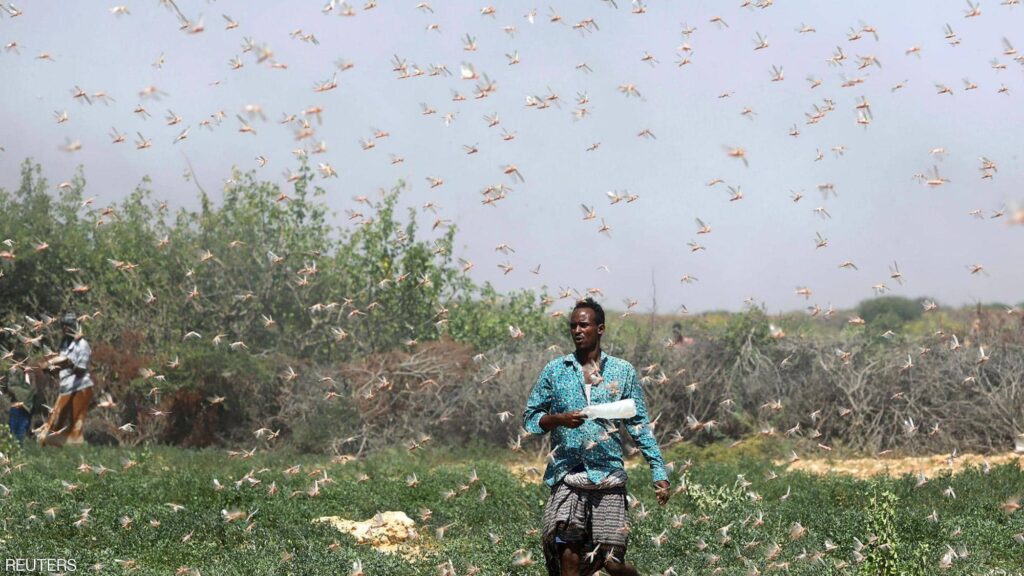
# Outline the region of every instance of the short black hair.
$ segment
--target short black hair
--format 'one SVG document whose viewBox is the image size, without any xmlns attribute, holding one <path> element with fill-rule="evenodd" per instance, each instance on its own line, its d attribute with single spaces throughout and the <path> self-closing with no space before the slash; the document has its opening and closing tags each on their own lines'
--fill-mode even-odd
<svg viewBox="0 0 1024 576">
<path fill-rule="evenodd" d="M 605 322 L 605 314 L 602 306 L 591 297 L 586 297 L 588 298 L 578 300 L 574 306 L 573 311 L 582 308 L 589 308 L 593 310 L 595 315 L 595 319 L 598 325 L 603 325 Z"/>
</svg>

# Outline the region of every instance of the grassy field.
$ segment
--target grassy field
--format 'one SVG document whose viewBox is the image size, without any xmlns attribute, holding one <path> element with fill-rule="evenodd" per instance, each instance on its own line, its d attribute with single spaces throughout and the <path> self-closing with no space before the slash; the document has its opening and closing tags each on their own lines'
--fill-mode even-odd
<svg viewBox="0 0 1024 576">
<path fill-rule="evenodd" d="M 366 575 L 437 575 L 450 565 L 456 574 L 532 574 L 544 573 L 537 529 L 547 490 L 536 475 L 520 475 L 508 457 L 483 451 L 402 450 L 346 462 L 318 456 L 265 452 L 231 458 L 223 451 L 152 447 L 133 450 L 91 447 L 42 450 L 29 446 L 5 465 L 0 484 L 1 548 L 6 558 L 74 558 L 78 573 L 135 574 L 271 575 L 348 574 L 359 560 Z M 676 446 L 666 451 L 667 460 L 674 462 L 673 487 L 685 486 L 664 509 L 656 505 L 646 464 L 630 469 L 630 492 L 639 502 L 632 510 L 629 558 L 645 574 L 660 574 L 672 567 L 677 574 L 741 574 L 782 572 L 793 574 L 936 574 L 945 555 L 949 574 L 1021 574 L 1023 513 L 1010 511 L 1006 502 L 1024 491 L 1024 474 L 1016 462 L 983 470 L 974 466 L 954 475 L 936 473 L 918 488 L 916 477 L 860 479 L 792 472 L 772 458 L 787 453 L 780 446 L 752 441 L 737 448 Z M 328 515 L 363 521 L 386 510 L 402 511 L 416 521 L 419 538 L 408 543 L 403 554 L 384 554 L 312 519 Z M 424 508 L 432 512 L 428 521 L 421 520 Z"/>
</svg>

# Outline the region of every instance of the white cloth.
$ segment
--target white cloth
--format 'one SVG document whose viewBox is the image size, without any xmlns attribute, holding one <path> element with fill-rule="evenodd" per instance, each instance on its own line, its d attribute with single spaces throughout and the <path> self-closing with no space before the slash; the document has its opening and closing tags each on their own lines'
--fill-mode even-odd
<svg viewBox="0 0 1024 576">
<path fill-rule="evenodd" d="M 609 473 L 599 484 L 594 484 L 589 478 L 586 470 L 567 474 L 563 479 L 564 484 L 574 488 L 586 490 L 591 489 L 605 489 L 618 487 L 626 485 L 628 477 L 624 469 L 619 469 Z"/>
<path fill-rule="evenodd" d="M 88 371 L 91 355 L 91 347 L 84 338 L 72 339 L 70 343 L 61 348 L 60 353 L 71 361 L 72 367 L 61 369 L 59 374 L 60 382 L 59 394 L 64 396 L 93 386 L 93 382 Z M 79 368 L 86 371 L 82 376 L 76 376 L 73 368 Z"/>
</svg>

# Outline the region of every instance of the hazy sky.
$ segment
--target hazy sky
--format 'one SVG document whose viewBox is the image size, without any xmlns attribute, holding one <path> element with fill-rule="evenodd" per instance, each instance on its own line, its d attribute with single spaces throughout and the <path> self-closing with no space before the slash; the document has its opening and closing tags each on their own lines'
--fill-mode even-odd
<svg viewBox="0 0 1024 576">
<path fill-rule="evenodd" d="M 659 311 L 737 309 L 751 296 L 773 311 L 800 309 L 812 303 L 846 308 L 874 295 L 872 286 L 883 282 L 899 296 L 931 296 L 946 305 L 1024 301 L 1024 227 L 1008 225 L 1010 211 L 1024 202 L 1021 129 L 1024 68 L 1003 45 L 1003 38 L 1024 51 L 1024 7 L 982 0 L 980 16 L 964 17 L 969 5 L 960 1 L 843 2 L 779 0 L 767 8 L 742 8 L 739 2 L 648 2 L 646 13 L 635 14 L 628 1 L 494 2 L 495 15 L 480 14 L 487 4 L 432 0 L 432 12 L 417 7 L 418 0 L 384 1 L 367 11 L 361 3 L 324 13 L 324 2 L 178 1 L 183 13 L 206 29 L 193 35 L 180 30 L 177 15 L 156 0 L 126 3 L 129 14 L 117 16 L 112 2 L 19 2 L 22 15 L 0 19 L 0 144 L 0 187 L 14 188 L 25 156 L 40 161 L 54 187 L 82 164 L 97 206 L 123 198 L 148 174 L 156 194 L 176 206 L 197 207 L 197 189 L 183 179 L 187 156 L 205 188 L 218 191 L 233 165 L 284 184 L 284 171 L 297 165 L 293 150 L 325 143 L 328 150 L 309 159 L 335 167 L 338 178 L 319 179 L 340 224 L 357 196 L 408 181 L 405 205 L 438 204 L 439 215 L 419 211 L 426 234 L 438 216 L 458 225 L 456 255 L 475 262 L 471 277 L 503 287 L 601 288 L 605 304 L 618 309 L 629 296 L 649 310 L 655 289 Z M 412 70 L 443 64 L 453 74 L 400 79 L 391 62 L 396 55 Z M 476 100 L 475 81 L 459 78 L 463 62 L 495 81 L 496 91 Z M 289 114 L 310 118 L 315 137 L 297 142 L 297 123 L 279 123 Z M 483 206 L 481 189 L 503 183 L 513 188 L 502 201 Z M 85 104 L 72 97 L 76 85 L 91 94 L 105 90 L 116 102 Z M 249 119 L 257 135 L 241 133 L 238 118 L 253 104 L 267 116 Z M 243 50 L 243 37 L 273 52 L 262 64 Z M 931 187 L 913 178 L 934 168 L 950 182 Z M 608 190 L 639 195 L 637 201 L 609 205 Z M 545 109 L 527 106 L 528 96 L 559 96 Z M 870 105 L 871 123 L 859 125 L 857 105 L 864 98 Z M 992 179 L 982 179 L 980 155 L 997 163 Z M 815 124 L 806 123 L 815 106 L 825 108 L 834 108 Z M 220 110 L 227 116 L 210 130 L 199 125 Z M 313 88 L 336 75 L 337 89 L 317 93 Z M 726 153 L 733 146 L 744 148 L 750 166 Z M 525 183 L 502 173 L 507 164 L 517 165 Z M 585 222 L 580 204 L 595 207 L 597 218 Z M 894 260 L 904 276 L 902 286 L 889 276 Z M 732 202 L 726 186 L 740 187 L 744 198 Z M 322 124 L 301 111 L 321 106 Z M 642 98 L 619 92 L 623 84 L 634 84 Z M 165 93 L 157 99 L 140 94 L 150 85 Z M 127 136 L 126 143 L 111 143 L 112 127 Z M 497 113 L 501 124 L 489 128 L 483 116 Z M 812 289 L 809 300 L 794 293 L 799 285 Z M 476 51 L 464 50 L 466 34 L 475 38 Z M 509 256 L 494 250 L 501 242 L 515 249 Z M 137 132 L 153 144 L 136 150 Z M 698 236 L 698 216 L 713 229 Z M 840 48 L 847 58 L 838 64 L 828 62 Z M 431 190 L 427 177 L 441 177 L 445 183 Z M 835 187 L 827 199 L 817 188 L 824 183 Z M 76 153 L 62 150 L 69 141 L 82 144 Z M 947 23 L 955 33 L 956 46 L 944 36 Z M 376 147 L 363 151 L 359 139 L 373 140 Z M 880 63 L 857 69 L 867 55 Z M 185 126 L 191 127 L 186 139 L 173 143 Z M 140 103 L 153 117 L 132 113 Z M 183 119 L 167 126 L 169 110 Z M 227 31 L 224 13 L 239 23 Z M 597 27 L 573 26 L 592 17 Z M 773 82 L 773 64 L 785 74 Z M 421 102 L 438 111 L 422 115 Z M 391 136 L 373 139 L 375 127 Z M 816 232 L 829 241 L 818 249 Z M 859 270 L 838 267 L 849 259 Z M 768 41 L 757 51 L 757 33 Z M 700 281 L 680 283 L 686 273 Z M 940 95 L 937 82 L 953 90 Z M 467 98 L 453 102 L 453 89 Z M 707 248 L 692 252 L 688 241 Z M 646 128 L 657 138 L 637 136 Z"/>
</svg>

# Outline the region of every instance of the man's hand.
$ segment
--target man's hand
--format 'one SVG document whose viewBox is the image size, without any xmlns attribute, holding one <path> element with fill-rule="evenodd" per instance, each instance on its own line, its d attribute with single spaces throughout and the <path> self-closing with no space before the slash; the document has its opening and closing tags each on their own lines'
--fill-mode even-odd
<svg viewBox="0 0 1024 576">
<path fill-rule="evenodd" d="M 655 486 L 655 491 L 657 498 L 659 504 L 663 506 L 667 504 L 670 496 L 670 483 L 665 480 L 660 480 L 654 484 Z"/>
<path fill-rule="evenodd" d="M 559 417 L 559 425 L 565 427 L 574 429 L 579 427 L 588 419 L 582 411 L 574 411 L 556 415 Z"/>
<path fill-rule="evenodd" d="M 579 428 L 587 419 L 582 411 L 574 411 L 557 414 L 548 414 L 543 416 L 540 421 L 540 427 L 546 431 L 549 431 L 559 426 L 570 428 Z"/>
</svg>

